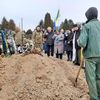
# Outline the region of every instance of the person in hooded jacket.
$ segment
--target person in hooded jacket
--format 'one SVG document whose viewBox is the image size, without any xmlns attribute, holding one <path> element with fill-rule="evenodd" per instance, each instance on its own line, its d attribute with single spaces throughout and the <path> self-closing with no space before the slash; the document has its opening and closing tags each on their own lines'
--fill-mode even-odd
<svg viewBox="0 0 100 100">
<path fill-rule="evenodd" d="M 100 100 L 100 22 L 97 18 L 98 16 L 98 12 L 97 8 L 93 7 L 89 8 L 85 14 L 87 18 L 88 19 L 86 24 L 83 27 L 78 40 L 79 47 L 80 45 L 83 49 L 83 53 L 85 60 L 85 67 L 86 79 L 88 84 L 90 97 L 90 100 Z"/>
</svg>

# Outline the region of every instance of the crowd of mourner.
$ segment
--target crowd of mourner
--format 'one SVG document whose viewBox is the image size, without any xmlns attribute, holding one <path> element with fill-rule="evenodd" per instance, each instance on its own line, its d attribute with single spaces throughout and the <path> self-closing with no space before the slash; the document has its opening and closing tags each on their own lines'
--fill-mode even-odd
<svg viewBox="0 0 100 100">
<path fill-rule="evenodd" d="M 49 27 L 45 30 L 38 26 L 34 31 L 31 37 L 31 39 L 26 39 L 28 38 L 24 37 L 23 38 L 24 34 L 23 32 L 22 36 L 20 32 L 19 34 L 20 35 L 16 40 L 17 34 L 19 33 L 15 34 L 11 31 L 6 31 L 8 32 L 2 31 L 0 31 L 0 55 L 6 55 L 10 54 L 11 55 L 17 53 L 15 54 L 27 53 L 29 50 L 32 54 L 33 51 L 37 51 L 42 55 L 43 53 L 47 54 L 48 57 L 52 56 L 57 58 L 60 59 L 65 59 L 65 56 L 67 61 L 73 61 L 73 63 L 77 65 L 81 65 L 80 63 L 80 59 L 82 55 L 81 51 L 83 50 L 84 61 L 85 65 L 85 70 L 86 80 L 88 84 L 89 90 L 90 100 L 100 100 L 100 22 L 98 19 L 98 12 L 97 8 L 93 7 L 92 7 L 88 9 L 85 14 L 87 19 L 86 23 L 82 25 L 76 24 L 72 26 L 74 27 L 68 30 L 58 29 L 54 30 L 50 27 Z M 19 39 L 23 42 L 19 42 L 18 40 Z M 82 59 L 81 60 L 82 62 Z"/>
<path fill-rule="evenodd" d="M 72 61 L 77 65 L 81 64 L 80 63 L 80 52 L 81 48 L 78 46 L 77 41 L 78 38 L 80 33 L 81 26 L 77 24 L 75 24 L 72 29 L 69 30 L 57 29 L 55 31 L 50 27 L 47 28 L 47 30 L 45 30 L 42 28 L 38 26 L 36 28 L 33 32 L 31 39 L 32 40 L 24 39 L 23 38 L 23 42 L 25 40 L 26 41 L 23 45 L 19 43 L 20 44 L 16 43 L 16 38 L 15 40 L 16 34 L 14 38 L 14 34 L 14 33 L 8 31 L 7 33 L 11 33 L 10 34 L 10 35 L 8 34 L 8 36 L 6 36 L 7 43 L 8 47 L 8 49 L 5 49 L 4 44 L 2 38 L 3 37 L 1 34 L 0 49 L 0 54 L 4 53 L 5 55 L 8 51 L 10 54 L 11 55 L 17 52 L 18 53 L 20 54 L 27 51 L 28 50 L 36 49 L 42 53 L 43 53 L 47 54 L 48 58 L 50 56 L 55 56 L 56 58 L 63 59 L 63 55 L 64 57 L 66 54 L 67 58 L 66 56 L 67 61 Z M 12 34 L 13 34 L 12 37 L 11 34 Z"/>
</svg>

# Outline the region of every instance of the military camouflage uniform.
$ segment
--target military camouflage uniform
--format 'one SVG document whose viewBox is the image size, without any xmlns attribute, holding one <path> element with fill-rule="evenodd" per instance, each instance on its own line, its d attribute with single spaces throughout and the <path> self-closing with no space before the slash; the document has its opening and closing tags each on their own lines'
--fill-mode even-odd
<svg viewBox="0 0 100 100">
<path fill-rule="evenodd" d="M 34 48 L 35 48 L 35 49 L 41 52 L 43 49 L 43 35 L 41 31 L 40 32 L 36 31 L 33 33 Z"/>
</svg>

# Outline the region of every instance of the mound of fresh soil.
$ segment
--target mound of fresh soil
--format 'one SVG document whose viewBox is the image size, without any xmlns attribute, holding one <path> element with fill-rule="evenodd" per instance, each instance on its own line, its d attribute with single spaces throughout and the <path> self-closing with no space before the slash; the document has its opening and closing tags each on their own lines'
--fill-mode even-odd
<svg viewBox="0 0 100 100">
<path fill-rule="evenodd" d="M 66 61 L 50 57 L 50 58 L 43 56 L 42 58 L 42 56 L 30 54 L 30 55 L 25 56 L 23 57 L 19 55 L 15 55 L 11 57 L 7 58 L 2 58 L 0 61 L 0 100 L 89 100 L 87 85 L 85 81 L 85 78 L 83 70 L 82 69 L 81 74 L 78 81 L 78 85 L 76 89 L 76 87 L 74 87 L 74 81 L 79 67 L 75 66 L 71 63 Z"/>
</svg>

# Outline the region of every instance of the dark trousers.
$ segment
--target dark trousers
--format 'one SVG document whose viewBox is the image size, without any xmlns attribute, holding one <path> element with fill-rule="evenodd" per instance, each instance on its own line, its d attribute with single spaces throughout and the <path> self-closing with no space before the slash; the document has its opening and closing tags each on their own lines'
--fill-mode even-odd
<svg viewBox="0 0 100 100">
<path fill-rule="evenodd" d="M 82 50 L 78 49 L 76 51 L 76 56 L 75 63 L 76 65 L 80 65 L 80 61 L 81 51 Z"/>
<path fill-rule="evenodd" d="M 54 45 L 47 45 L 47 56 L 49 57 L 50 56 L 54 56 Z"/>
<path fill-rule="evenodd" d="M 68 61 L 72 61 L 72 51 L 67 51 L 67 53 Z"/>
<path fill-rule="evenodd" d="M 57 52 L 56 57 L 57 58 L 63 59 L 61 58 L 63 58 L 63 54 L 58 54 Z"/>
<path fill-rule="evenodd" d="M 0 47 L 0 56 L 2 53 L 2 49 Z"/>
</svg>

